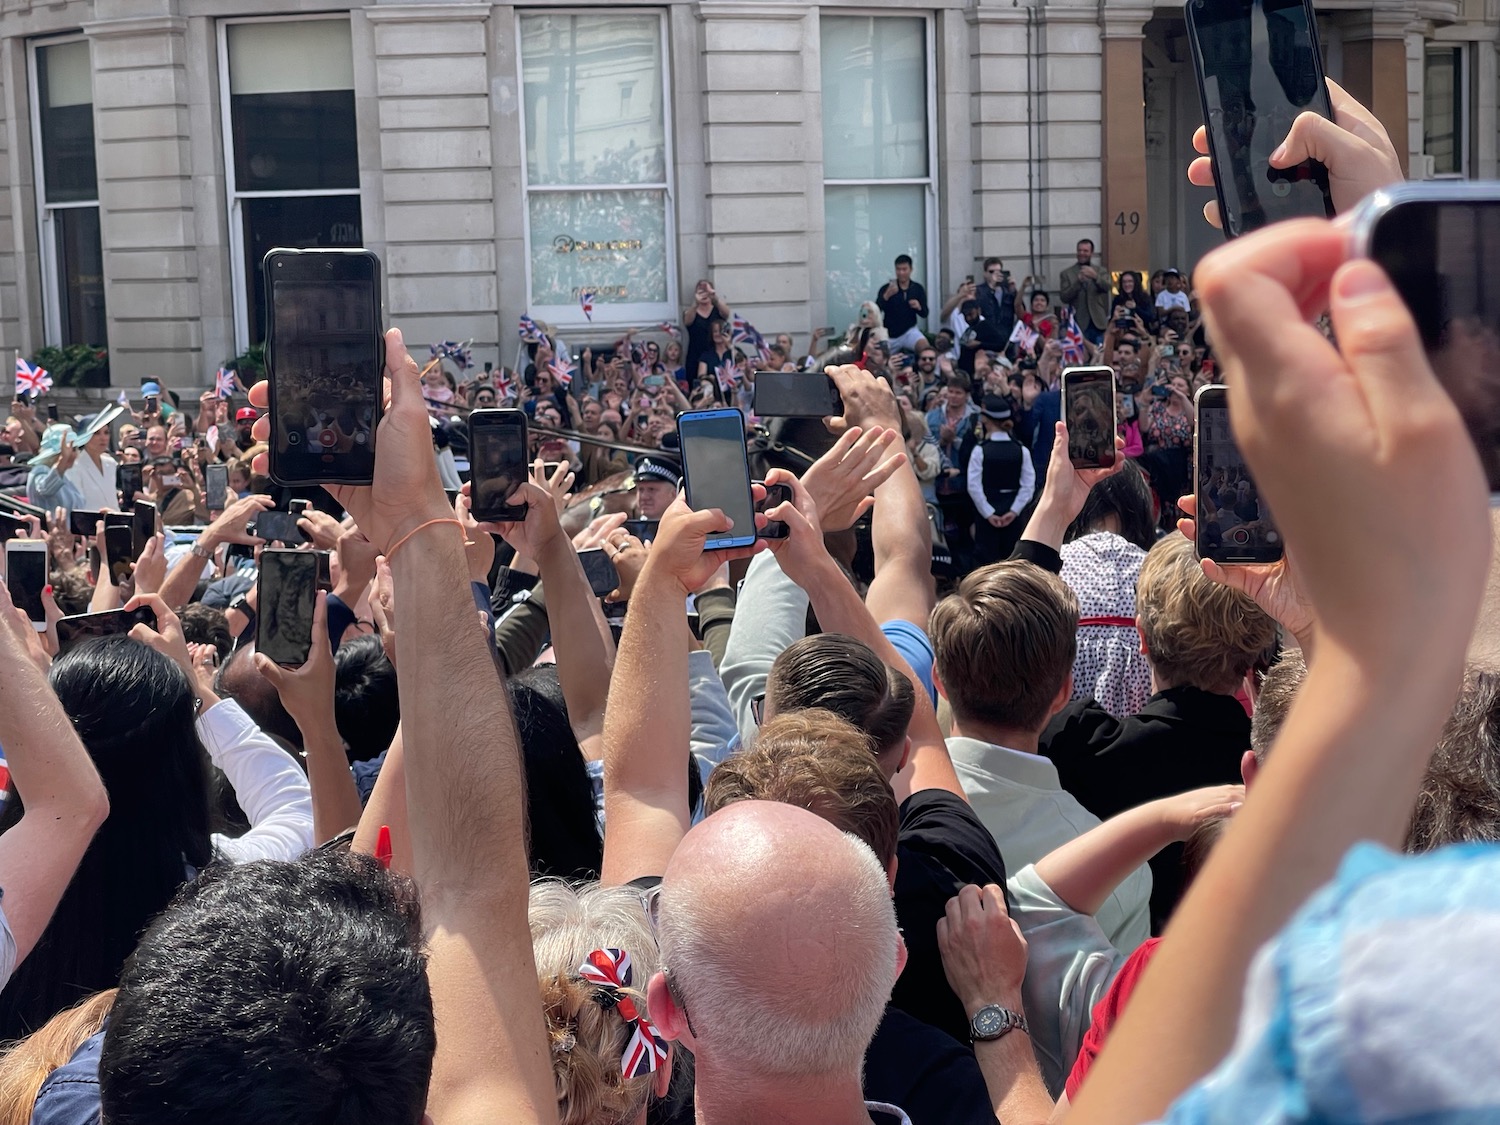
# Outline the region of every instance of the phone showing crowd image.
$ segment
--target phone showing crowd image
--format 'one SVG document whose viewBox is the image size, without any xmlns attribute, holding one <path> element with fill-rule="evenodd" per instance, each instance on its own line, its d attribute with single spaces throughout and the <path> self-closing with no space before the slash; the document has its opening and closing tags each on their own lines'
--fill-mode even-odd
<svg viewBox="0 0 1500 1125">
<path fill-rule="evenodd" d="M 258 586 L 256 649 L 278 664 L 298 667 L 306 662 L 311 652 L 313 621 L 317 590 L 319 563 L 314 552 L 280 548 L 267 548 L 261 552 Z"/>
<path fill-rule="evenodd" d="M 526 518 L 527 504 L 510 504 L 510 496 L 527 480 L 528 470 L 527 458 L 528 444 L 527 420 L 524 411 L 516 409 L 483 409 L 471 412 L 469 419 L 470 495 L 472 517 L 481 522 L 519 522 Z"/>
<path fill-rule="evenodd" d="M 158 622 L 152 608 L 143 605 L 132 610 L 121 609 L 61 618 L 57 624 L 59 656 L 64 655 L 79 643 L 98 637 L 118 635 L 127 635 L 136 624 L 145 624 L 154 630 Z"/>
<path fill-rule="evenodd" d="M 602 548 L 592 548 L 578 552 L 578 558 L 595 597 L 605 597 L 619 587 L 619 574 L 613 562 Z"/>
<path fill-rule="evenodd" d="M 130 504 L 136 494 L 142 490 L 142 473 L 141 464 L 137 463 L 122 463 L 117 466 L 117 487 L 121 494 L 121 504 Z"/>
<path fill-rule="evenodd" d="M 281 543 L 291 546 L 299 546 L 309 542 L 298 525 L 299 514 L 273 510 L 263 510 L 253 520 L 254 535 L 269 542 Z"/>
<path fill-rule="evenodd" d="M 716 409 L 682 413 L 678 418 L 677 426 L 684 467 L 684 481 L 688 505 L 695 510 L 719 509 L 732 522 L 731 526 L 710 534 L 704 544 L 707 550 L 752 546 L 757 539 L 750 472 L 746 456 L 744 417 L 738 409 Z"/>
<path fill-rule="evenodd" d="M 1062 395 L 1065 419 L 1068 429 L 1068 450 L 1070 462 L 1075 469 L 1112 468 L 1116 459 L 1115 439 L 1118 425 L 1114 370 L 1109 366 L 1068 367 L 1062 373 Z"/>
<path fill-rule="evenodd" d="M 1331 119 L 1333 114 L 1320 55 L 1312 0 L 1187 0 L 1185 16 L 1210 151 L 1215 188 L 1224 233 L 1232 238 L 1274 222 L 1300 217 L 1331 217 L 1334 213 L 1326 166 L 1312 159 L 1287 169 L 1272 169 L 1269 157 L 1286 139 L 1295 118 L 1307 110 Z"/>
<path fill-rule="evenodd" d="M 109 582 L 112 586 L 119 586 L 131 576 L 131 565 L 135 558 L 134 549 L 134 522 L 132 513 L 104 513 L 104 561 Z"/>
<path fill-rule="evenodd" d="M 367 250 L 299 250 L 278 248 L 268 251 L 262 263 L 269 310 L 265 356 L 270 388 L 271 433 L 269 470 L 272 481 L 284 485 L 340 483 L 369 485 L 373 480 L 376 434 L 382 410 L 384 352 L 378 259 Z"/>
<path fill-rule="evenodd" d="M 69 514 L 69 533 L 75 536 L 91 538 L 96 534 L 97 524 L 103 521 L 104 515 L 103 511 L 90 511 L 78 509 L 73 509 Z"/>
<path fill-rule="evenodd" d="M 1227 389 L 1220 384 L 1201 387 L 1195 398 L 1197 411 L 1194 452 L 1194 478 L 1197 503 L 1195 545 L 1198 556 L 1226 565 L 1269 564 L 1283 558 L 1284 543 L 1231 432 Z"/>
<path fill-rule="evenodd" d="M 38 632 L 44 631 L 46 626 L 45 608 L 42 599 L 43 591 L 48 583 L 48 544 L 42 540 L 9 539 L 5 543 L 5 574 L 7 589 L 12 603 L 23 611 Z"/>
<path fill-rule="evenodd" d="M 228 485 L 228 466 L 223 464 L 210 464 L 204 467 L 205 481 L 205 506 L 210 512 L 222 512 L 226 506 Z"/>
<path fill-rule="evenodd" d="M 1493 505 L 1500 505 L 1500 295 L 1490 283 L 1492 252 L 1500 251 L 1500 184 L 1426 182 L 1401 185 L 1370 197 L 1354 218 L 1355 251 L 1383 267 L 1415 319 L 1434 372 L 1464 418 L 1486 474 Z"/>
<path fill-rule="evenodd" d="M 761 417 L 810 417 L 821 418 L 842 414 L 842 406 L 831 378 L 820 372 L 783 372 L 761 371 L 754 374 L 753 412 Z"/>
<path fill-rule="evenodd" d="M 794 494 L 792 488 L 784 484 L 766 484 L 761 480 L 752 482 L 761 485 L 767 490 L 764 499 L 756 503 L 755 510 L 757 514 L 764 514 L 781 505 L 794 501 Z M 785 521 L 775 520 L 768 520 L 765 526 L 759 530 L 758 537 L 764 539 L 783 539 L 789 537 L 789 527 Z"/>
</svg>

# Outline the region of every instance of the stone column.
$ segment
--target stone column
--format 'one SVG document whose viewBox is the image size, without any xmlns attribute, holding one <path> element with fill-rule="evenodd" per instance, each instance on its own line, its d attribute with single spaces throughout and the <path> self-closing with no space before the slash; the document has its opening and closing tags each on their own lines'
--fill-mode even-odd
<svg viewBox="0 0 1500 1125">
<path fill-rule="evenodd" d="M 28 92 L 26 45 L 21 37 L 0 40 L 0 160 L 0 362 L 13 369 L 14 353 L 29 354 L 44 342 L 41 303 L 41 278 Z"/>
<path fill-rule="evenodd" d="M 1106 4 L 1101 13 L 1103 88 L 1103 227 L 1102 260 L 1114 270 L 1148 270 L 1150 265 L 1143 73 L 1143 28 L 1152 15 L 1152 8 Z"/>
<path fill-rule="evenodd" d="M 1343 49 L 1345 87 L 1349 93 L 1372 111 L 1385 127 L 1405 173 L 1409 170 L 1410 152 L 1406 33 L 1414 14 L 1407 4 L 1383 3 L 1357 14 L 1344 24 Z"/>
<path fill-rule="evenodd" d="M 969 114 L 973 175 L 972 217 L 974 256 L 1001 256 L 1019 286 L 1025 275 L 1039 272 L 1041 249 L 1034 236 L 1042 221 L 1037 211 L 1043 183 L 1039 133 L 1040 105 L 1030 80 L 1037 64 L 1027 45 L 1035 42 L 1035 27 L 1028 28 L 1028 10 L 993 0 L 978 0 L 969 11 Z"/>
</svg>

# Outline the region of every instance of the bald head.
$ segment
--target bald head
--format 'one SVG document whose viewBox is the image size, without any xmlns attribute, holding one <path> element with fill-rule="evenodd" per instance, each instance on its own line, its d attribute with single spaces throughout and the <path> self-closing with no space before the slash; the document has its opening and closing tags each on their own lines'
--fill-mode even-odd
<svg viewBox="0 0 1500 1125">
<path fill-rule="evenodd" d="M 898 971 L 900 938 L 884 869 L 867 846 L 808 811 L 780 803 L 745 800 L 715 814 L 689 832 L 671 859 L 663 884 L 658 932 L 662 955 L 694 1033 L 698 1057 L 734 1069 L 744 1082 L 792 1077 L 858 1075 L 865 1050 L 880 1021 Z"/>
</svg>

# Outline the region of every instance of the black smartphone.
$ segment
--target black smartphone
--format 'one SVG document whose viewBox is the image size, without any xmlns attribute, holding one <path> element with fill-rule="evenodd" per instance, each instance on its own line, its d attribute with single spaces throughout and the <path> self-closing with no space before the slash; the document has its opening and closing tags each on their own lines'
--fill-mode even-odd
<svg viewBox="0 0 1500 1125">
<path fill-rule="evenodd" d="M 45 631 L 46 615 L 42 596 L 49 579 L 49 547 L 43 540 L 11 539 L 5 542 L 5 573 L 7 588 L 11 602 L 25 613 L 37 631 Z"/>
<path fill-rule="evenodd" d="M 527 480 L 528 429 L 525 412 L 517 409 L 482 409 L 471 412 L 468 421 L 471 513 L 480 522 L 519 522 L 526 518 L 527 504 L 508 504 L 511 494 Z"/>
<path fill-rule="evenodd" d="M 144 397 L 143 414 L 159 414 L 160 410 L 160 405 L 159 396 L 155 395 L 148 395 Z"/>
<path fill-rule="evenodd" d="M 269 311 L 265 355 L 270 388 L 271 437 L 269 470 L 272 481 L 284 485 L 339 483 L 370 484 L 373 480 L 377 428 L 382 413 L 384 353 L 378 259 L 368 250 L 301 250 L 277 248 L 266 253 L 263 265 Z"/>
<path fill-rule="evenodd" d="M 744 417 L 738 409 L 711 409 L 681 413 L 677 418 L 677 428 L 684 469 L 684 485 L 689 506 L 695 510 L 718 509 L 732 522 L 731 526 L 710 534 L 705 543 L 705 550 L 726 549 L 752 546 L 757 539 L 751 488 L 751 477 L 746 455 Z"/>
<path fill-rule="evenodd" d="M 619 576 L 615 565 L 602 548 L 593 548 L 577 552 L 579 559 L 594 596 L 602 598 L 615 590 L 619 585 Z"/>
<path fill-rule="evenodd" d="M 1114 370 L 1107 366 L 1066 368 L 1062 374 L 1062 395 L 1065 421 L 1068 427 L 1068 450 L 1070 461 L 1075 469 L 1110 468 L 1115 464 L 1117 426 Z"/>
<path fill-rule="evenodd" d="M 659 520 L 641 519 L 627 519 L 622 526 L 626 531 L 644 543 L 652 542 L 658 533 L 659 525 Z"/>
<path fill-rule="evenodd" d="M 57 622 L 57 636 L 60 656 L 84 641 L 98 637 L 128 634 L 135 624 L 144 624 L 153 629 L 158 625 L 153 609 L 144 605 L 132 610 L 120 609 L 66 617 Z"/>
<path fill-rule="evenodd" d="M 1490 251 L 1500 249 L 1500 184 L 1427 182 L 1402 185 L 1376 194 L 1364 204 L 1355 220 L 1357 250 L 1384 268 L 1416 320 L 1435 374 L 1465 419 L 1488 479 L 1491 496 L 1500 499 L 1500 340 L 1500 295 L 1488 286 Z"/>
<path fill-rule="evenodd" d="M 1195 546 L 1199 557 L 1211 559 L 1223 565 L 1271 563 L 1283 558 L 1284 543 L 1231 432 L 1227 389 L 1220 384 L 1201 387 L 1195 399 L 1197 411 L 1194 452 L 1194 476 L 1197 505 Z"/>
<path fill-rule="evenodd" d="M 54 402 L 48 401 L 46 408 L 46 414 L 50 422 L 57 422 L 59 419 L 59 414 L 58 405 Z"/>
<path fill-rule="evenodd" d="M 110 585 L 119 586 L 131 576 L 131 564 L 134 560 L 133 549 L 133 520 L 129 514 L 123 514 L 120 519 L 111 520 L 112 512 L 105 515 L 104 542 L 105 562 Z"/>
<path fill-rule="evenodd" d="M 52 527 L 49 515 L 44 508 L 29 503 L 16 497 L 0 492 L 0 509 L 21 516 L 35 516 L 39 521 L 42 530 L 48 530 Z"/>
<path fill-rule="evenodd" d="M 69 531 L 71 535 L 91 538 L 96 534 L 96 525 L 104 519 L 104 513 L 100 511 L 89 511 L 74 509 L 69 514 Z"/>
<path fill-rule="evenodd" d="M 142 468 L 139 462 L 134 463 L 122 463 L 117 466 L 117 486 L 121 494 L 122 504 L 130 504 L 136 494 L 142 490 Z"/>
<path fill-rule="evenodd" d="M 255 518 L 252 524 L 253 534 L 269 542 L 278 542 L 291 546 L 298 546 L 308 543 L 307 539 L 297 524 L 300 515 L 274 510 L 263 510 Z"/>
<path fill-rule="evenodd" d="M 138 499 L 133 502 L 133 549 L 137 558 L 144 549 L 147 543 L 157 532 L 157 510 L 154 502 Z"/>
<path fill-rule="evenodd" d="M 326 550 L 315 550 L 311 552 L 314 556 L 317 562 L 316 589 L 325 593 L 331 593 L 333 588 L 331 569 L 331 552 Z"/>
<path fill-rule="evenodd" d="M 305 499 L 290 499 L 287 504 L 287 511 L 299 518 L 310 510 L 312 506 L 311 500 Z"/>
<path fill-rule="evenodd" d="M 29 526 L 25 520 L 5 512 L 0 512 L 0 540 L 23 537 L 29 532 Z"/>
<path fill-rule="evenodd" d="M 205 507 L 212 512 L 222 512 L 227 505 L 228 477 L 228 466 L 223 464 L 209 464 L 204 467 L 205 481 Z"/>
<path fill-rule="evenodd" d="M 766 497 L 755 504 L 756 514 L 762 514 L 784 503 L 794 501 L 794 493 L 790 486 L 783 484 L 769 485 L 762 481 L 756 481 L 752 483 L 760 484 L 766 489 Z M 757 533 L 760 539 L 783 539 L 789 537 L 789 527 L 784 521 L 768 520 L 767 524 Z"/>
<path fill-rule="evenodd" d="M 754 375 L 753 412 L 760 417 L 828 417 L 842 414 L 842 405 L 835 385 L 830 377 L 822 373 L 784 372 L 762 371 Z"/>
<path fill-rule="evenodd" d="M 301 666 L 310 656 L 319 564 L 314 552 L 269 547 L 261 552 L 258 582 L 258 598 L 256 628 L 256 649 L 276 663 L 289 666 Z"/>
<path fill-rule="evenodd" d="M 1269 157 L 1285 140 L 1296 117 L 1309 110 L 1331 119 L 1333 114 L 1318 45 L 1316 21 L 1311 0 L 1187 0 L 1185 17 L 1209 144 L 1216 193 L 1225 235 L 1232 238 L 1277 221 L 1300 217 L 1331 217 L 1334 213 L 1326 166 L 1312 159 L 1287 169 L 1271 169 Z"/>
</svg>

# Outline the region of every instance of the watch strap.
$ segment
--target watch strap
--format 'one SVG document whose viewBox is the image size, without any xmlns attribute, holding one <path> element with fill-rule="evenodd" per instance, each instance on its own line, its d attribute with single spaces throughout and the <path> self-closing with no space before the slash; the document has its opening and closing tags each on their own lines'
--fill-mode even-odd
<svg viewBox="0 0 1500 1125">
<path fill-rule="evenodd" d="M 999 1040 L 1014 1030 L 1020 1030 L 1030 1037 L 1029 1025 L 1023 1014 L 1000 1005 L 985 1005 L 976 1012 L 970 1021 L 971 1043 Z"/>
</svg>

